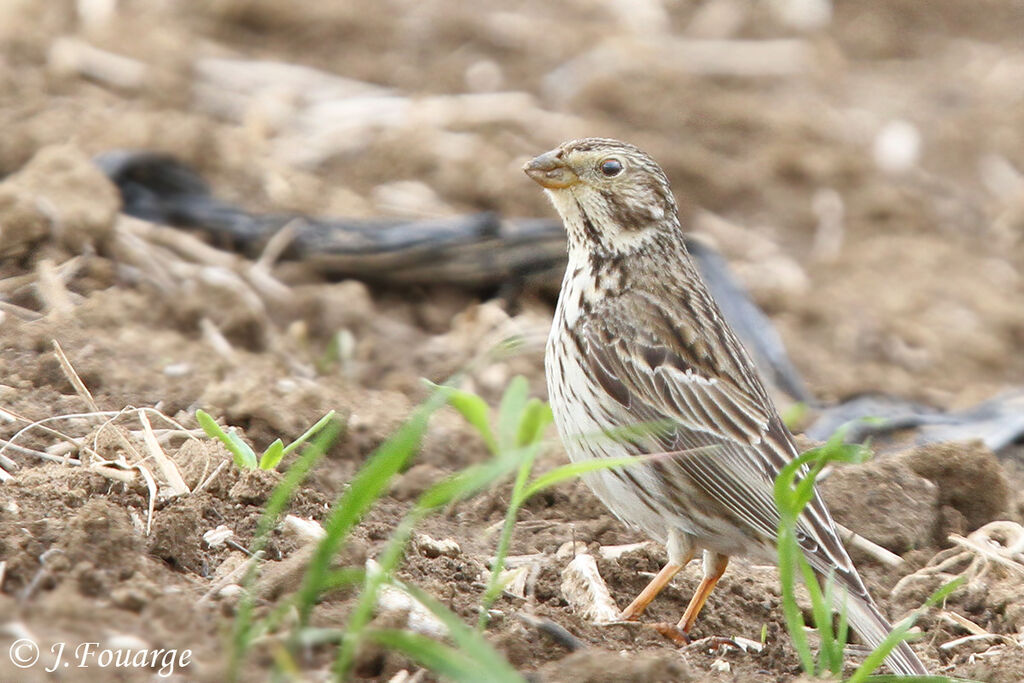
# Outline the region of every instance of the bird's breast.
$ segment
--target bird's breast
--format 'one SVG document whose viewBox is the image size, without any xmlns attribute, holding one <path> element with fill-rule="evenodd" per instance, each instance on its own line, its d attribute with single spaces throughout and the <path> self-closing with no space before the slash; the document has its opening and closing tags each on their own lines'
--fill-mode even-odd
<svg viewBox="0 0 1024 683">
<path fill-rule="evenodd" d="M 575 460 L 588 457 L 580 443 L 581 437 L 593 436 L 613 426 L 615 418 L 611 413 L 609 401 L 584 366 L 585 342 L 580 338 L 589 310 L 589 298 L 596 294 L 593 278 L 574 276 L 574 268 L 571 260 L 557 305 L 551 332 L 546 345 L 545 362 L 546 377 L 550 401 L 556 424 L 571 458 Z"/>
</svg>

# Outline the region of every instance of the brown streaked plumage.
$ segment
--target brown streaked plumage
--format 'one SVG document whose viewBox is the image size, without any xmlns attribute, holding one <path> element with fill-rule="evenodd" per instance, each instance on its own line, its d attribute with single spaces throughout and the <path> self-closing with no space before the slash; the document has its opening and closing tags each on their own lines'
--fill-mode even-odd
<svg viewBox="0 0 1024 683">
<path fill-rule="evenodd" d="M 568 232 L 569 260 L 546 353 L 547 382 L 556 424 L 572 461 L 626 455 L 665 454 L 642 465 L 587 474 L 587 483 L 616 516 L 667 545 L 670 562 L 622 614 L 634 619 L 699 549 L 704 553 L 704 579 L 677 627 L 687 633 L 732 555 L 748 555 L 758 561 L 775 562 L 775 538 L 779 517 L 773 496 L 773 479 L 798 452 L 741 343 L 721 315 L 684 246 L 675 201 L 665 174 L 647 154 L 630 144 L 610 139 L 592 138 L 568 142 L 528 163 L 523 170 L 547 191 Z M 869 595 L 840 540 L 828 511 L 817 494 L 798 521 L 798 537 L 807 559 L 819 575 L 833 574 L 844 595 L 850 624 L 874 647 L 892 630 Z M 927 671 L 906 643 L 895 649 L 886 662 L 899 674 L 923 674 Z"/>
</svg>

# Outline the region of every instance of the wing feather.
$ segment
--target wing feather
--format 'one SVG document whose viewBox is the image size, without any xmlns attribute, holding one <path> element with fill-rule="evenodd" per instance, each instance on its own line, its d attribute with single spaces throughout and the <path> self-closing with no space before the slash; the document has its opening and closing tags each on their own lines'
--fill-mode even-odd
<svg viewBox="0 0 1024 683">
<path fill-rule="evenodd" d="M 600 383 L 636 423 L 669 423 L 674 426 L 631 442 L 649 452 L 677 453 L 667 462 L 657 461 L 664 485 L 671 488 L 673 477 L 683 474 L 722 510 L 767 542 L 774 542 L 780 517 L 773 496 L 774 478 L 798 452 L 743 349 L 730 331 L 717 321 L 711 300 L 701 302 L 712 315 L 691 315 L 677 321 L 678 314 L 662 310 L 649 296 L 627 293 L 601 302 L 580 326 L 590 368 Z M 865 591 L 834 531 L 831 519 L 817 495 L 799 521 L 798 534 L 810 561 L 820 572 L 837 571 L 858 594 Z M 729 343 L 716 345 L 698 341 L 717 338 Z M 700 329 L 702 323 L 717 329 Z M 628 330 L 620 321 L 630 320 Z"/>
</svg>

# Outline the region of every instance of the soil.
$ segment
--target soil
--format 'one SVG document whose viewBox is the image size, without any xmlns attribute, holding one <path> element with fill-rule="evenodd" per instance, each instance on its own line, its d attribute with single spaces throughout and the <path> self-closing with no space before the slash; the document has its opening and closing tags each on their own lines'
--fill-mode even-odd
<svg viewBox="0 0 1024 683">
<path fill-rule="evenodd" d="M 277 437 L 291 441 L 328 410 L 338 410 L 347 428 L 289 505 L 288 514 L 320 521 L 361 464 L 426 395 L 420 378 L 441 381 L 513 331 L 527 340 L 520 354 L 473 366 L 464 384 L 493 402 L 517 373 L 543 398 L 542 341 L 554 307 L 548 295 L 513 286 L 496 293 L 322 282 L 293 268 L 278 271 L 287 299 L 253 299 L 208 268 L 140 267 L 123 236 L 116 191 L 88 159 L 113 148 L 142 148 L 172 153 L 203 172 L 219 195 L 254 209 L 358 216 L 495 210 L 509 216 L 551 216 L 543 195 L 518 170 L 525 159 L 573 136 L 604 135 L 634 140 L 662 163 L 681 202 L 723 218 L 700 224 L 775 323 L 814 395 L 828 402 L 864 392 L 881 392 L 959 409 L 1024 383 L 1024 90 L 1024 2 L 1013 0 L 835 2 L 831 22 L 817 29 L 789 25 L 771 8 L 815 3 L 578 2 L 464 3 L 448 0 L 283 5 L 269 0 L 180 3 L 120 2 L 109 16 L 100 2 L 4 3 L 0 16 L 0 303 L 0 375 L 0 437 L 21 447 L 82 460 L 79 466 L 7 449 L 12 477 L 0 484 L 0 645 L 31 636 L 44 650 L 59 642 L 192 650 L 180 680 L 221 680 L 237 596 L 220 589 L 243 562 L 277 473 L 239 473 L 223 448 L 204 439 L 163 431 L 163 445 L 192 494 L 153 497 L 139 470 L 118 468 L 149 453 L 138 414 L 73 417 L 94 410 L 69 381 L 53 349 L 56 340 L 102 412 L 145 407 L 155 430 L 170 429 L 158 412 L 193 430 L 197 407 L 223 419 L 261 450 Z M 517 669 L 543 681 L 792 681 L 800 667 L 783 626 L 776 570 L 733 561 L 698 622 L 695 644 L 678 649 L 644 625 L 598 626 L 580 617 L 560 591 L 568 541 L 598 556 L 601 547 L 643 542 L 576 482 L 546 492 L 526 504 L 512 542 L 512 555 L 537 555 L 535 580 L 526 598 L 501 597 L 487 636 Z M 1024 520 L 1024 448 L 994 455 L 974 444 L 943 444 L 836 471 L 823 488 L 841 523 L 905 558 L 898 568 L 852 551 L 874 595 L 894 619 L 914 609 L 941 583 L 939 575 L 908 576 L 954 546 L 949 534 L 965 535 L 994 520 Z M 413 97 L 505 90 L 532 94 L 526 112 L 548 111 L 543 122 L 512 114 L 440 125 L 384 125 L 315 163 L 291 163 L 280 153 L 272 118 L 212 111 L 194 89 L 197 60 L 212 57 L 279 60 L 367 81 Z M 935 609 L 923 616 L 917 650 L 933 671 L 1001 683 L 1024 680 L 1022 584 L 1018 569 L 961 558 L 953 568 L 971 578 L 944 606 L 998 637 L 939 647 L 968 633 Z M 427 519 L 418 532 L 458 546 L 442 553 L 426 542 L 410 546 L 400 573 L 473 621 L 510 492 L 507 483 Z M 337 563 L 356 567 L 376 556 L 415 496 L 441 477 L 489 457 L 482 441 L 452 411 L 436 414 L 417 458 L 355 530 Z M 709 75 L 661 54 L 667 39 L 795 40 L 811 52 L 804 68 L 776 76 Z M 257 591 L 260 614 L 297 587 L 310 547 L 302 536 L 280 528 L 271 534 Z M 663 549 L 646 544 L 597 565 L 619 607 L 628 603 L 666 559 Z M 139 61 L 147 69 L 141 81 L 117 84 L 69 64 L 60 49 L 81 42 Z M 695 562 L 651 606 L 644 622 L 676 621 L 700 578 Z M 359 656 L 358 679 L 385 680 L 416 667 L 401 656 L 368 648 Z M 587 644 L 576 654 L 514 616 L 519 610 L 552 620 Z M 315 625 L 343 625 L 355 598 L 344 590 L 316 606 Z M 618 46 L 574 79 L 552 78 L 557 68 L 599 46 Z M 333 649 L 314 646 L 297 666 L 312 678 L 329 669 Z M 0 680 L 50 680 L 39 666 L 22 671 L 0 655 Z M 703 636 L 741 637 L 766 644 L 759 653 L 708 645 Z M 274 653 L 265 649 L 246 664 L 249 679 L 269 677 Z M 75 448 L 40 427 L 18 434 L 27 422 L 59 416 L 46 425 L 77 438 Z M 66 680 L 110 680 L 109 670 L 66 669 Z M 560 465 L 565 455 L 554 444 L 537 462 L 540 470 Z M 210 545 L 203 535 L 224 525 L 236 544 Z M 920 153 L 899 165 L 908 134 L 920 136 Z M 118 669 L 119 680 L 149 680 L 155 669 Z"/>
</svg>

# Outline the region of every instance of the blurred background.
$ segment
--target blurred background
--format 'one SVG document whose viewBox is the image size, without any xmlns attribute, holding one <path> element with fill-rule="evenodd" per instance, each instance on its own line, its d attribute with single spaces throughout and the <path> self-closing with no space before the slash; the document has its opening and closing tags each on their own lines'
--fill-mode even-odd
<svg viewBox="0 0 1024 683">
<path fill-rule="evenodd" d="M 827 399 L 873 388 L 949 405 L 974 402 L 1024 378 L 1024 306 L 1020 306 L 1024 219 L 1024 3 L 1004 0 L 866 1 L 832 3 L 827 0 L 589 0 L 462 3 L 444 0 L 280 4 L 271 0 L 10 2 L 1 5 L 0 173 L 14 173 L 46 144 L 70 143 L 89 156 L 118 147 L 168 151 L 202 171 L 219 195 L 255 209 L 347 216 L 443 216 L 487 209 L 509 216 L 552 216 L 544 197 L 519 171 L 522 161 L 566 139 L 599 134 L 634 141 L 662 163 L 681 202 L 711 212 L 723 220 L 701 227 L 772 317 L 813 390 Z"/>
</svg>

